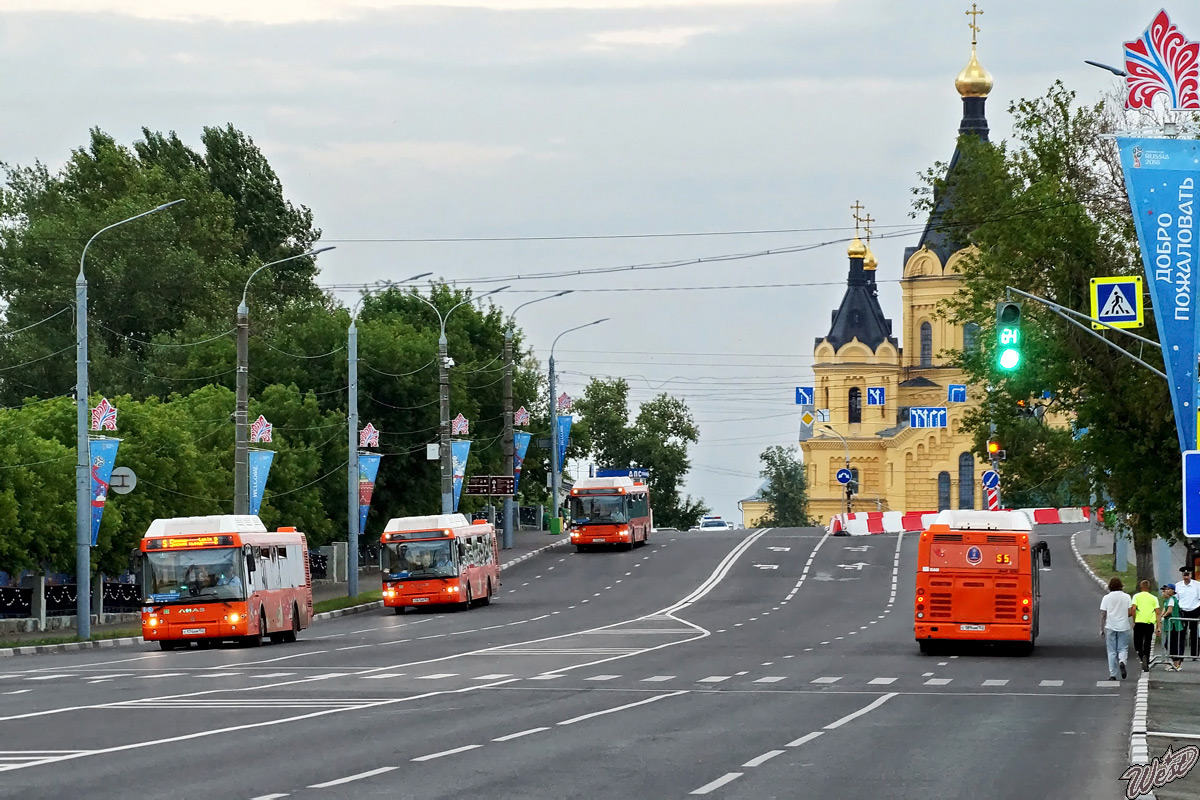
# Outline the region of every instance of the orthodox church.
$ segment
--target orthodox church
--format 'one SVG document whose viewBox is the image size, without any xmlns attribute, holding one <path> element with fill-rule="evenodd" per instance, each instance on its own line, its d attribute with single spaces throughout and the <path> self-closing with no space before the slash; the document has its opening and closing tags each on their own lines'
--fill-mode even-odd
<svg viewBox="0 0 1200 800">
<path fill-rule="evenodd" d="M 825 335 L 816 339 L 814 351 L 813 424 L 802 429 L 801 444 L 808 483 L 809 514 L 821 524 L 848 508 L 845 487 L 837 479 L 838 470 L 848 467 L 857 490 L 850 501 L 853 511 L 922 511 L 981 507 L 980 475 L 985 466 L 974 451 L 971 436 L 958 430 L 965 411 L 979 403 L 978 389 L 966 386 L 963 372 L 949 363 L 948 352 L 972 347 L 979 330 L 974 324 L 960 327 L 935 315 L 939 302 L 954 295 L 962 279 L 959 268 L 966 253 L 939 224 L 948 198 L 937 197 L 919 242 L 905 251 L 902 279 L 902 314 L 898 331 L 880 307 L 876 282 L 877 262 L 870 248 L 870 216 L 860 217 L 862 207 L 855 202 L 856 235 L 848 247 L 848 275 L 845 293 Z M 992 86 L 992 78 L 978 61 L 974 35 L 970 60 L 954 82 L 964 109 L 958 134 L 988 138 L 985 103 Z M 858 237 L 857 224 L 866 222 L 866 244 Z M 956 168 L 960 155 L 956 147 L 948 169 Z M 748 518 L 757 508 L 748 501 L 743 506 Z"/>
</svg>

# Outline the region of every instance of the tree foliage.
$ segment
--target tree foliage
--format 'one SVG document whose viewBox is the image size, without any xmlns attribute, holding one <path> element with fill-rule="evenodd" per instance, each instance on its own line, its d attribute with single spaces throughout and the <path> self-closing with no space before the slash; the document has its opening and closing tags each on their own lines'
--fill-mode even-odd
<svg viewBox="0 0 1200 800">
<path fill-rule="evenodd" d="M 768 510 L 758 523 L 762 527 L 807 527 L 814 524 L 807 511 L 808 503 L 806 477 L 803 463 L 796 459 L 796 449 L 792 447 L 787 448 L 776 445 L 766 449 L 759 455 L 764 467 L 759 474 L 766 480 L 762 492 L 762 498 L 768 505 Z"/>
<path fill-rule="evenodd" d="M 684 529 L 696 524 L 709 509 L 702 500 L 681 494 L 680 488 L 689 469 L 688 445 L 698 440 L 699 431 L 687 406 L 680 400 L 663 393 L 642 404 L 635 419 L 630 423 L 628 402 L 629 386 L 623 378 L 607 380 L 593 378 L 575 407 L 582 417 L 579 446 L 604 466 L 613 468 L 642 467 L 650 470 L 649 486 L 656 524 Z"/>
<path fill-rule="evenodd" d="M 1079 106 L 1074 95 L 1057 82 L 1045 96 L 1012 104 L 1014 141 L 996 146 L 963 136 L 958 166 L 945 177 L 941 166 L 927 174 L 924 211 L 940 197 L 948 197 L 942 224 L 978 249 L 963 265 L 964 286 L 943 310 L 956 324 L 979 323 L 981 347 L 958 358 L 975 384 L 990 386 L 981 408 L 965 420 L 982 452 L 989 422 L 995 422 L 1009 459 L 1001 464 L 1006 497 L 1077 504 L 1089 484 L 1111 499 L 1130 522 L 1139 552 L 1139 574 L 1149 575 L 1149 542 L 1156 536 L 1170 537 L 1180 526 L 1180 492 L 1176 480 L 1155 480 L 1148 476 L 1180 474 L 1180 458 L 1167 382 L 1034 301 L 1024 303 L 1024 365 L 1013 373 L 999 374 L 995 367 L 995 306 L 1010 286 L 1086 313 L 1091 277 L 1140 274 L 1143 270 L 1114 140 L 1104 136 L 1126 126 L 1118 107 L 1101 103 Z M 1019 414 L 1019 401 L 1027 407 L 1044 406 L 1043 425 Z M 1161 370 L 1161 353 L 1149 347 L 1136 353 Z M 1153 310 L 1148 308 L 1145 336 L 1154 337 Z M 1122 345 L 1129 341 L 1109 331 L 1100 335 Z M 1068 422 L 1088 433 L 1073 437 Z"/>
</svg>

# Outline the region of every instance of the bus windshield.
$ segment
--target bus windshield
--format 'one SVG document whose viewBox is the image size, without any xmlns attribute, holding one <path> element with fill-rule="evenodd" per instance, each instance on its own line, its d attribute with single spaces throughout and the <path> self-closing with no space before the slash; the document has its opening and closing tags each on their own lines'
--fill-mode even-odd
<svg viewBox="0 0 1200 800">
<path fill-rule="evenodd" d="M 623 495 L 611 495 L 607 496 L 575 496 L 571 498 L 571 522 L 576 525 L 597 524 L 623 524 L 629 521 L 627 497 Z"/>
<path fill-rule="evenodd" d="M 163 551 L 145 554 L 144 591 L 147 601 L 155 603 L 192 602 L 198 600 L 245 600 L 245 593 L 240 550 L 233 548 Z"/>
<path fill-rule="evenodd" d="M 458 575 L 458 567 L 455 556 L 454 541 L 449 539 L 387 543 L 385 546 L 388 557 L 383 568 L 385 578 L 389 580 L 402 580 L 412 578 L 443 577 L 453 577 Z"/>
</svg>

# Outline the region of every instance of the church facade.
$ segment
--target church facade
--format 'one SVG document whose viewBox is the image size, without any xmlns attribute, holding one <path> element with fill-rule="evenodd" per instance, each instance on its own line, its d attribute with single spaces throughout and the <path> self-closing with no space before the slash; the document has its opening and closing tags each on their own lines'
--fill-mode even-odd
<svg viewBox="0 0 1200 800">
<path fill-rule="evenodd" d="M 823 524 L 834 514 L 848 511 L 845 487 L 836 479 L 838 470 L 849 466 L 857 491 L 850 500 L 851 511 L 920 511 L 982 507 L 980 478 L 985 465 L 974 450 L 972 436 L 959 431 L 964 412 L 980 402 L 979 388 L 965 385 L 964 373 L 950 363 L 952 352 L 972 347 L 979 330 L 976 325 L 957 326 L 936 314 L 940 302 L 954 294 L 962 280 L 960 266 L 968 252 L 955 244 L 939 225 L 948 198 L 938 196 L 919 242 L 904 252 L 901 321 L 897 330 L 880 306 L 876 282 L 877 262 L 870 248 L 869 226 L 866 244 L 856 235 L 848 247 L 848 287 L 825 335 L 816 339 L 814 351 L 814 407 L 820 411 L 810 433 L 800 436 L 808 484 L 809 514 Z M 993 81 L 977 60 L 974 42 L 970 60 L 955 82 L 964 107 L 959 133 L 988 139 L 985 103 Z M 857 201 L 854 207 L 856 223 L 871 220 L 860 216 Z M 957 148 L 948 169 L 955 170 L 959 157 Z"/>
</svg>

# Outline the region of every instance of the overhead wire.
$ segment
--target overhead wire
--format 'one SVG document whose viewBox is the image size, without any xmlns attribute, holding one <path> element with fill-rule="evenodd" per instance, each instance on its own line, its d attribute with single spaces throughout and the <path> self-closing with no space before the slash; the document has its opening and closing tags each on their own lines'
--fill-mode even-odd
<svg viewBox="0 0 1200 800">
<path fill-rule="evenodd" d="M 0 332 L 0 338 L 10 337 L 38 327 L 54 319 L 64 313 L 72 309 L 74 305 L 69 305 L 37 322 L 16 330 Z"/>
</svg>

